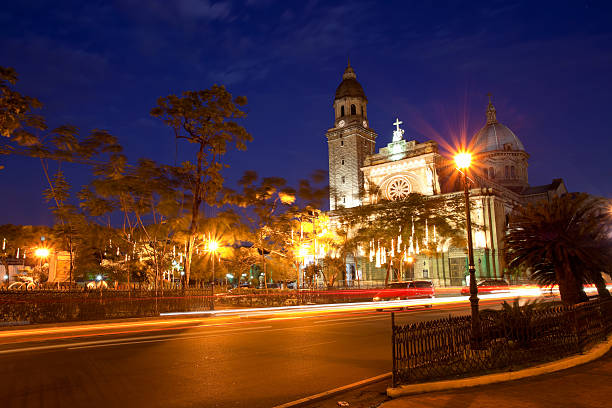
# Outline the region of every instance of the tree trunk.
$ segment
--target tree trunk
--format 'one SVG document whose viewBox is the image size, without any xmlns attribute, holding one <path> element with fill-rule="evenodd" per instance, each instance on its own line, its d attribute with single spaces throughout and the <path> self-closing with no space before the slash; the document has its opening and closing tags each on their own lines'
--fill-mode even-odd
<svg viewBox="0 0 612 408">
<path fill-rule="evenodd" d="M 563 263 L 555 265 L 555 271 L 562 301 L 569 305 L 573 305 L 579 303 L 581 299 L 578 288 L 577 280 L 568 261 L 563 262 Z"/>
<path fill-rule="evenodd" d="M 594 282 L 597 289 L 599 298 L 602 299 L 606 299 L 611 297 L 611 295 L 606 286 L 606 283 L 601 273 L 596 273 L 593 277 Z"/>
<path fill-rule="evenodd" d="M 391 262 L 390 260 L 387 264 L 385 280 L 385 286 L 388 285 L 390 272 L 391 268 Z"/>
<path fill-rule="evenodd" d="M 69 262 L 69 285 L 70 289 L 72 287 L 73 271 L 73 251 L 72 236 L 70 233 L 69 238 L 69 251 L 70 255 Z"/>
</svg>

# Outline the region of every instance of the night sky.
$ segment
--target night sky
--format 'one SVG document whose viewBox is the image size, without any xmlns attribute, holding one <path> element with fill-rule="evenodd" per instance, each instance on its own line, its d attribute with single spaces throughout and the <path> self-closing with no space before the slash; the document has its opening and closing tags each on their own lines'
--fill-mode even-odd
<svg viewBox="0 0 612 408">
<path fill-rule="evenodd" d="M 371 128 L 378 132 L 377 149 L 391 142 L 394 118 L 404 120 L 405 139 L 451 141 L 461 134 L 473 135 L 485 122 L 486 94 L 492 92 L 498 120 L 514 131 L 530 155 L 529 179 L 531 185 L 548 184 L 554 178 L 563 177 L 569 190 L 612 197 L 612 117 L 609 98 L 612 94 L 612 6 L 606 1 L 517 2 L 501 1 L 471 2 L 417 1 L 287 1 L 257 0 L 216 2 L 204 0 L 28 1 L 5 2 L 0 10 L 0 65 L 15 67 L 20 77 L 17 90 L 40 99 L 45 105 L 43 112 L 51 127 L 70 122 L 86 133 L 95 128 L 107 130 L 119 138 L 131 163 L 143 156 L 174 164 L 175 143 L 170 130 L 148 114 L 159 96 L 223 84 L 235 95 L 246 95 L 249 101 L 245 126 L 254 138 L 247 151 L 233 153 L 226 158 L 232 167 L 225 174 L 230 186 L 249 168 L 265 176 L 284 176 L 293 184 L 316 169 L 328 169 L 325 131 L 333 125 L 332 101 L 348 57 L 369 100 L 368 109 Z M 46 187 L 38 162 L 18 157 L 0 157 L 7 169 L 0 171 L 4 196 L 0 203 L 0 223 L 36 224 L 53 222 L 40 193 Z M 89 179 L 81 167 L 67 170 L 71 182 L 78 187 Z M 190 157 L 188 145 L 179 145 L 179 161 Z"/>
</svg>

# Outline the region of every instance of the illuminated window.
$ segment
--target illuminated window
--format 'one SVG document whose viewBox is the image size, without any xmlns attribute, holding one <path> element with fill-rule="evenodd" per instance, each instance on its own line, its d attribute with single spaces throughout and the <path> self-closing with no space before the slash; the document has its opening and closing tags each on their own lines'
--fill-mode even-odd
<svg viewBox="0 0 612 408">
<path fill-rule="evenodd" d="M 341 112 L 340 116 L 342 117 L 346 115 L 345 114 L 344 106 L 341 106 Z"/>
<path fill-rule="evenodd" d="M 356 115 L 356 107 L 353 103 L 351 106 L 351 115 Z"/>
</svg>

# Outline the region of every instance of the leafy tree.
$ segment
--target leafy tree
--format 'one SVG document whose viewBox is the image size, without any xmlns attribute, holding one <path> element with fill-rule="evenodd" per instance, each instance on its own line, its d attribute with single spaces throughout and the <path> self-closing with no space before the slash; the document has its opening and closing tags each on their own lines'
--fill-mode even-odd
<svg viewBox="0 0 612 408">
<path fill-rule="evenodd" d="M 308 265 L 304 268 L 304 276 L 308 286 L 313 288 L 315 278 L 321 274 L 322 272 L 322 265 L 313 263 Z"/>
<path fill-rule="evenodd" d="M 321 271 L 325 280 L 326 285 L 328 288 L 332 288 L 337 278 L 343 274 L 345 270 L 346 264 L 345 258 L 339 257 L 334 257 L 329 255 L 321 260 Z"/>
<path fill-rule="evenodd" d="M 176 234 L 182 228 L 180 214 L 182 197 L 175 187 L 171 171 L 165 166 L 160 166 L 151 160 L 141 159 L 136 166 L 125 166 L 122 173 L 116 173 L 112 164 L 98 170 L 99 177 L 81 191 L 81 206 L 92 220 L 105 220 L 111 227 L 113 214 L 120 216 L 122 225 L 118 238 L 127 248 L 124 253 L 118 247 L 118 252 L 125 254 L 124 262 L 138 259 L 146 271 L 147 264 L 152 271 L 152 279 L 156 290 L 161 282 L 163 272 L 169 269 L 174 254 Z"/>
<path fill-rule="evenodd" d="M 250 240 L 259 251 L 261 258 L 261 264 L 264 275 L 265 283 L 267 288 L 266 253 L 270 254 L 274 251 L 278 252 L 282 249 L 283 237 L 280 232 L 280 226 L 288 215 L 288 211 L 295 200 L 295 192 L 292 188 L 287 187 L 284 179 L 276 177 L 265 177 L 257 184 L 259 178 L 255 171 L 247 171 L 239 181 L 242 191 L 237 193 L 230 190 L 226 190 L 226 196 L 230 202 L 246 210 L 243 214 L 243 220 L 248 228 Z"/>
<path fill-rule="evenodd" d="M 544 284 L 557 283 L 563 302 L 571 305 L 585 299 L 581 292 L 583 283 L 595 281 L 601 286 L 601 272 L 609 272 L 612 264 L 612 255 L 610 237 L 610 215 L 607 202 L 584 193 L 572 193 L 523 207 L 517 207 L 511 215 L 508 232 L 505 237 L 506 257 L 509 268 L 531 268 L 533 278 Z"/>
<path fill-rule="evenodd" d="M 258 260 L 259 256 L 255 248 L 249 247 L 239 247 L 237 248 L 232 248 L 229 255 L 225 259 L 226 265 L 229 271 L 234 276 L 235 282 L 239 287 L 242 278 L 242 274 L 247 274 L 251 268 Z"/>
<path fill-rule="evenodd" d="M 229 167 L 221 161 L 228 149 L 246 150 L 246 142 L 251 142 L 252 137 L 236 120 L 246 117 L 246 112 L 240 109 L 248 103 L 245 97 L 239 96 L 235 98 L 222 86 L 215 85 L 211 89 L 200 91 L 187 91 L 180 96 L 172 95 L 158 99 L 157 104 L 151 111 L 151 115 L 160 119 L 172 129 L 176 140 L 184 139 L 195 146 L 196 154 L 195 163 L 184 162 L 179 170 L 182 177 L 182 188 L 191 194 L 191 206 L 185 266 L 185 279 L 189 282 L 192 258 L 202 203 L 215 206 L 218 202 L 218 193 L 222 190 L 223 180 L 221 173 L 222 167 Z"/>
<path fill-rule="evenodd" d="M 37 99 L 22 95 L 12 88 L 17 82 L 18 76 L 16 72 L 13 68 L 0 66 L 0 135 L 9 139 L 9 143 L 2 143 L 0 148 L 3 153 L 10 152 L 12 143 L 22 146 L 28 146 L 38 143 L 38 138 L 35 133 L 47 129 L 43 117 L 32 112 L 36 109 L 40 109 L 42 105 Z"/>
<path fill-rule="evenodd" d="M 36 263 L 32 263 L 33 258 L 31 253 L 26 259 L 26 251 L 30 252 L 41 245 L 41 236 L 49 240 L 45 242 L 53 242 L 53 236 L 51 228 L 44 226 L 34 226 L 28 225 L 22 226 L 18 225 L 6 224 L 0 226 L 0 260 L 5 268 L 5 273 L 8 274 L 9 262 L 17 258 L 18 253 L 23 262 L 31 266 L 36 266 Z M 0 276 L 0 283 L 3 279 L 3 276 Z"/>
<path fill-rule="evenodd" d="M 412 193 L 402 200 L 380 202 L 348 209 L 340 209 L 333 212 L 338 218 L 341 233 L 345 235 L 343 252 L 353 252 L 359 246 L 384 252 L 386 260 L 386 282 L 390 279 L 394 265 L 401 266 L 405 255 L 411 250 L 415 252 L 417 247 L 425 253 L 436 256 L 440 247 L 452 245 L 458 247 L 465 246 L 465 241 L 463 201 L 461 196 L 442 197 L 438 196 L 433 197 Z M 434 225 L 437 232 L 434 236 Z"/>
</svg>

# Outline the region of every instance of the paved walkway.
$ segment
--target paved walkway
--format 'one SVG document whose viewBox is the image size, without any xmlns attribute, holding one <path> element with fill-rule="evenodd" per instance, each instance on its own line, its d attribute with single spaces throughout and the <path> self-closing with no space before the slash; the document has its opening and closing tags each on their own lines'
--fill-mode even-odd
<svg viewBox="0 0 612 408">
<path fill-rule="evenodd" d="M 612 407 L 612 350 L 599 360 L 559 372 L 510 382 L 449 391 L 408 396 L 384 402 L 380 408 L 402 408 L 406 407 L 415 408 L 465 408 L 469 407 L 488 408 L 515 408 L 549 407 L 562 408 L 566 407 L 579 408 Z"/>
</svg>

